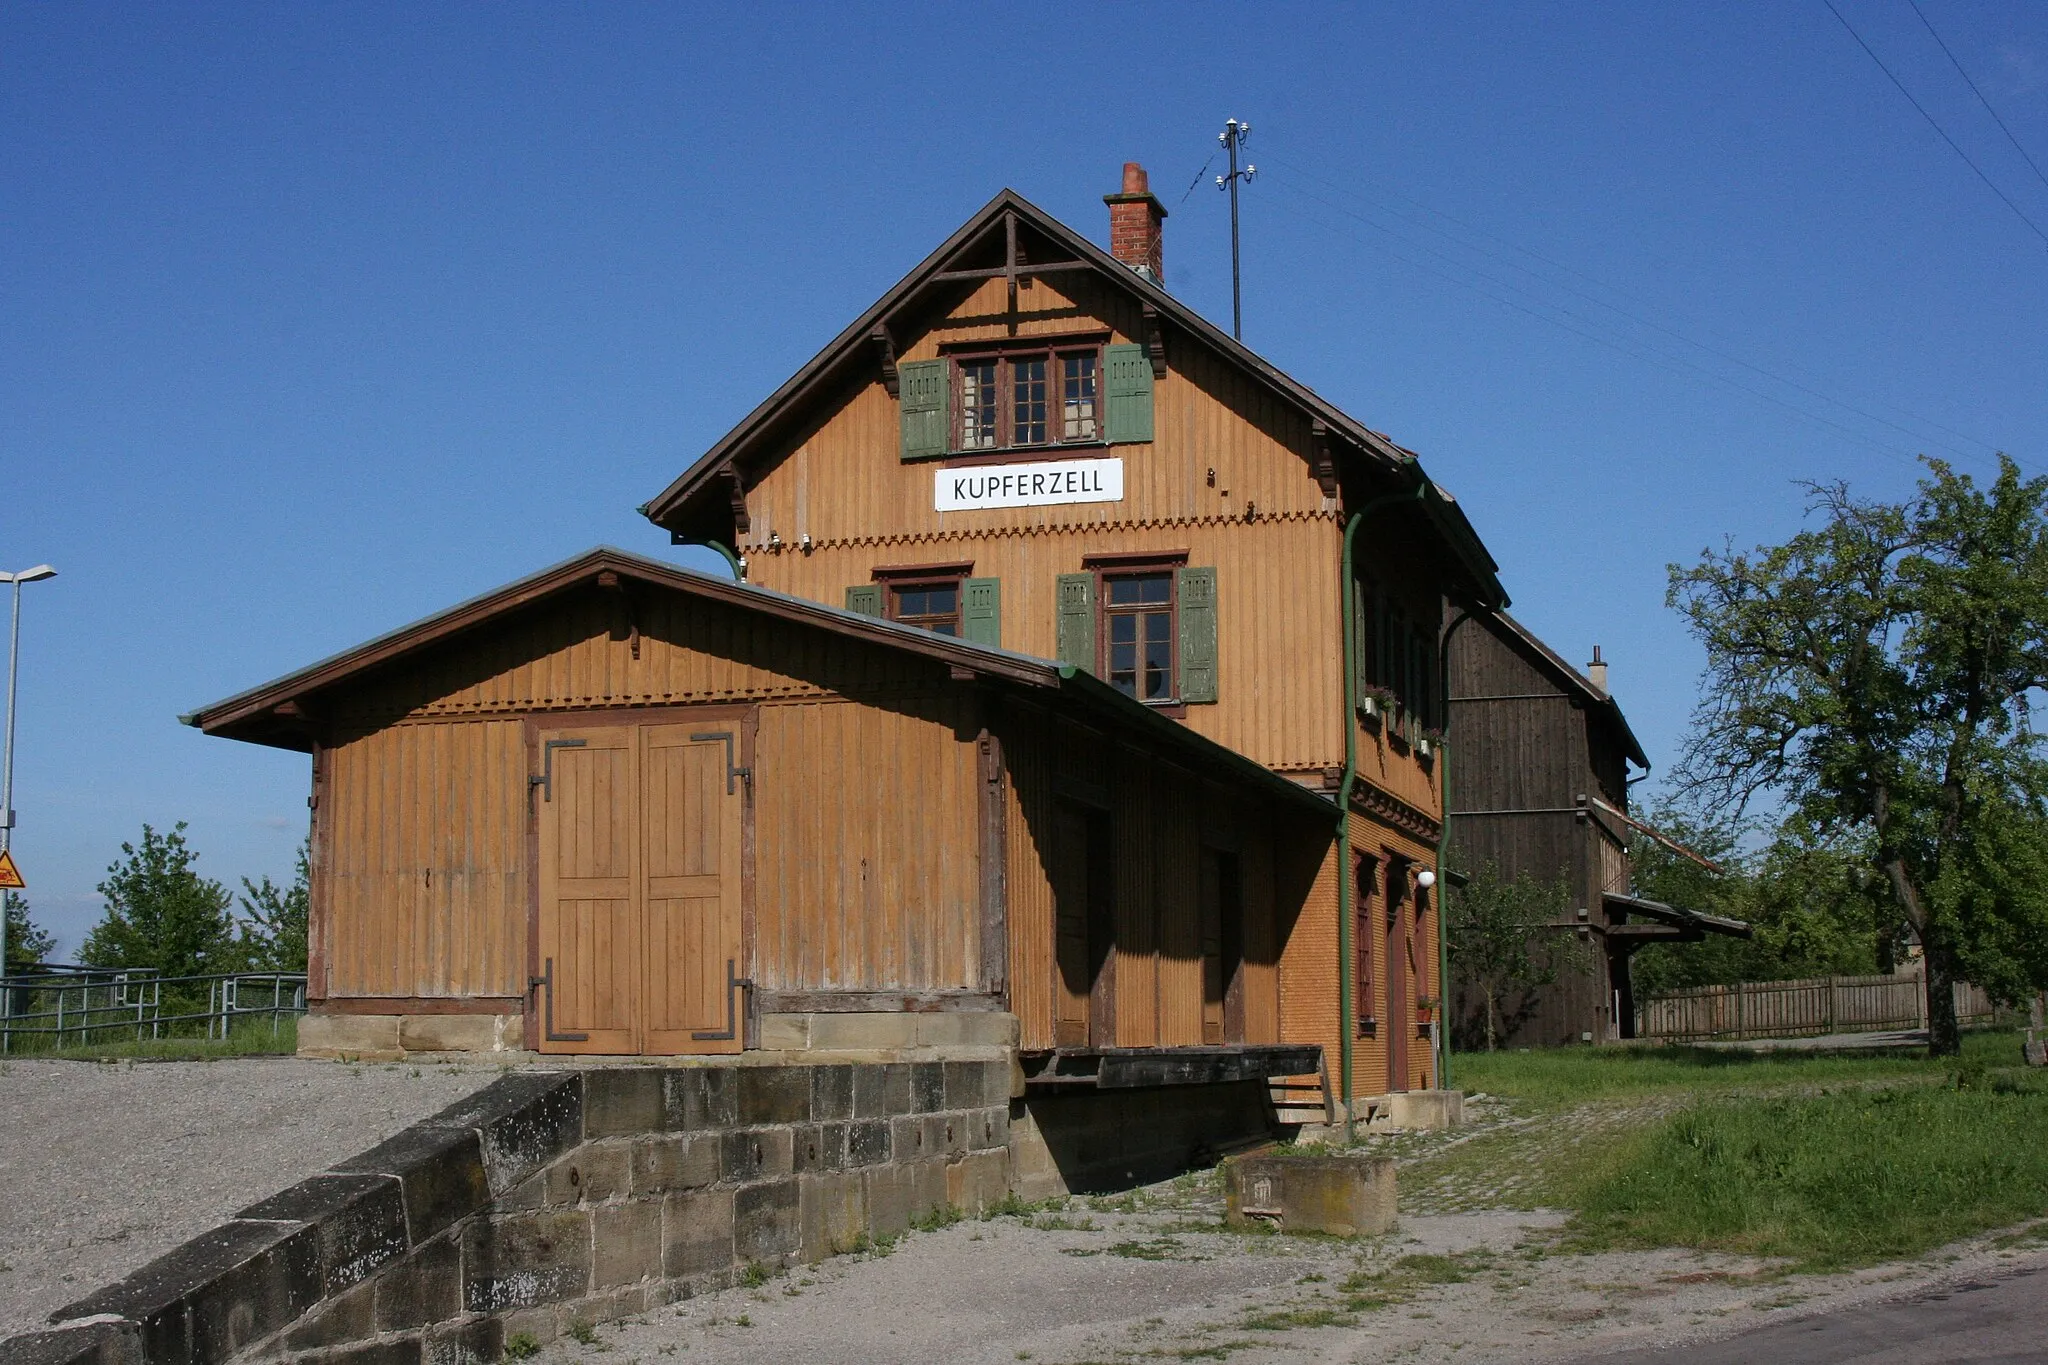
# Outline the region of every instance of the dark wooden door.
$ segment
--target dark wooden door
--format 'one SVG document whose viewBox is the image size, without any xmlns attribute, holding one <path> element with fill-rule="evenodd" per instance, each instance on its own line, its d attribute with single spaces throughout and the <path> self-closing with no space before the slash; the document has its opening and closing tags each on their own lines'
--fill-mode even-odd
<svg viewBox="0 0 2048 1365">
<path fill-rule="evenodd" d="M 1059 979 L 1055 993 L 1055 1043 L 1059 1046 L 1113 1046 L 1115 1010 L 1115 929 L 1112 849 L 1108 814 L 1063 801 L 1055 809 L 1051 877 L 1055 897 L 1056 949 Z"/>
<path fill-rule="evenodd" d="M 1413 1031 L 1410 1002 L 1411 972 L 1408 925 L 1410 904 L 1405 867 L 1397 863 L 1390 867 L 1386 892 L 1385 943 L 1382 958 L 1387 981 L 1387 1017 L 1384 1027 L 1387 1044 L 1388 1077 L 1387 1089 L 1390 1093 L 1409 1089 L 1409 1041 Z"/>
</svg>

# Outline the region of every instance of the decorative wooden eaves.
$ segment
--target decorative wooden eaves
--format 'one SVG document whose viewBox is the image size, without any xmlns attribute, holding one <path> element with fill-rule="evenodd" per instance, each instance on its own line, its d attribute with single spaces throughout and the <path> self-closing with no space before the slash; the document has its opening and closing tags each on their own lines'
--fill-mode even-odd
<svg viewBox="0 0 2048 1365">
<path fill-rule="evenodd" d="M 1318 418 L 1311 420 L 1312 453 L 1311 458 L 1312 472 L 1324 496 L 1333 499 L 1339 496 L 1335 445 L 1336 435 L 1325 422 Z"/>
<path fill-rule="evenodd" d="M 745 488 L 739 470 L 729 461 L 720 468 L 720 477 L 725 485 L 736 535 L 746 535 L 750 529 L 750 521 L 746 505 Z"/>
<path fill-rule="evenodd" d="M 1143 341 L 1147 351 L 1155 381 L 1165 379 L 1167 372 L 1167 361 L 1162 320 L 1158 311 L 1151 303 L 1142 304 L 1144 331 Z"/>
<path fill-rule="evenodd" d="M 898 372 L 896 350 L 893 339 L 887 327 L 878 324 L 871 332 L 871 339 L 877 352 L 882 381 L 889 396 L 893 399 L 900 398 L 900 377 Z"/>
<path fill-rule="evenodd" d="M 1374 785 L 1369 779 L 1353 783 L 1352 800 L 1356 807 L 1388 824 L 1425 842 L 1434 843 L 1440 838 L 1442 827 L 1438 820 L 1427 812 Z"/>
<path fill-rule="evenodd" d="M 608 569 L 600 572 L 596 578 L 597 586 L 602 590 L 616 595 L 622 605 L 627 625 L 627 635 L 632 659 L 638 660 L 641 656 L 641 633 L 632 593 L 618 571 Z"/>
</svg>

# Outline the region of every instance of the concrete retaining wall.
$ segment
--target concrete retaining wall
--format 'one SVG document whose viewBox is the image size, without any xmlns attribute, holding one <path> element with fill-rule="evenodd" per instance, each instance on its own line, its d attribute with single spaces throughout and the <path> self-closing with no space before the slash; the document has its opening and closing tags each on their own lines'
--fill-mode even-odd
<svg viewBox="0 0 2048 1365">
<path fill-rule="evenodd" d="M 386 1142 L 272 1197 L 122 1280 L 52 1315 L 57 1329 L 0 1343 L 0 1360 L 28 1365 L 210 1365 L 231 1361 L 286 1361 L 311 1365 L 446 1365 L 497 1360 L 507 1335 L 525 1331 L 544 1341 L 578 1322 L 606 1320 L 730 1283 L 747 1267 L 818 1260 L 948 1205 L 972 1211 L 999 1200 L 1008 1189 L 1011 1062 L 994 1060 L 823 1065 L 630 1067 L 514 1073 Z"/>
</svg>

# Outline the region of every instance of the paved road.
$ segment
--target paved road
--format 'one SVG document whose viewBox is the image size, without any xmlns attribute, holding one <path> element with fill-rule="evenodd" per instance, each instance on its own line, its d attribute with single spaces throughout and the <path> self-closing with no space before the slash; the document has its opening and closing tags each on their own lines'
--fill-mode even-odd
<svg viewBox="0 0 2048 1365">
<path fill-rule="evenodd" d="M 1702 1345 L 1593 1357 L 1587 1365 L 1786 1365 L 1996 1365 L 2048 1361 L 2048 1267 L 2038 1266 L 2013 1273 L 1969 1279 L 1896 1302 L 1865 1306 L 1768 1326 Z"/>
</svg>

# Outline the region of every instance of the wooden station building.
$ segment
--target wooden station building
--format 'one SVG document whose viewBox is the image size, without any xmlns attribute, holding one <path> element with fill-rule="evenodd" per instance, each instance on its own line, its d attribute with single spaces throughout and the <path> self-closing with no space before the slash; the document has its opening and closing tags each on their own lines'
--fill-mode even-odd
<svg viewBox="0 0 2048 1365">
<path fill-rule="evenodd" d="M 1288 1076 L 1364 1116 L 1377 1097 L 1435 1085 L 1441 937 L 1432 889 L 1442 837 L 1440 640 L 1447 613 L 1505 606 L 1492 562 L 1461 511 L 1406 450 L 1337 409 L 1174 299 L 1161 285 L 1163 209 L 1133 165 L 1110 203 L 1112 255 L 1010 191 L 998 195 L 641 510 L 675 542 L 715 545 L 733 562 L 736 584 L 602 549 L 186 718 L 205 732 L 311 752 L 315 771 L 310 1038 L 616 1054 L 775 1053 L 952 1044 L 1011 1048 L 1024 1086 L 1044 1090 Z"/>
<path fill-rule="evenodd" d="M 1448 865 L 1468 877 L 1488 868 L 1503 879 L 1563 880 L 1570 893 L 1566 918 L 1550 927 L 1553 934 L 1578 936 L 1592 946 L 1584 970 L 1570 971 L 1508 1003 L 1506 1041 L 1543 1046 L 1633 1038 L 1635 1010 L 1628 965 L 1633 952 L 1652 942 L 1695 941 L 1709 933 L 1748 936 L 1747 924 L 1640 899 L 1632 894 L 1630 847 L 1636 831 L 1663 838 L 1629 813 L 1630 765 L 1647 774 L 1649 761 L 1608 686 L 1608 667 L 1597 646 L 1583 673 L 1506 612 L 1478 615 L 1450 634 L 1448 703 L 1458 744 Z M 1455 1025 L 1476 1036 L 1481 1005 L 1454 977 L 1451 1008 Z"/>
</svg>

